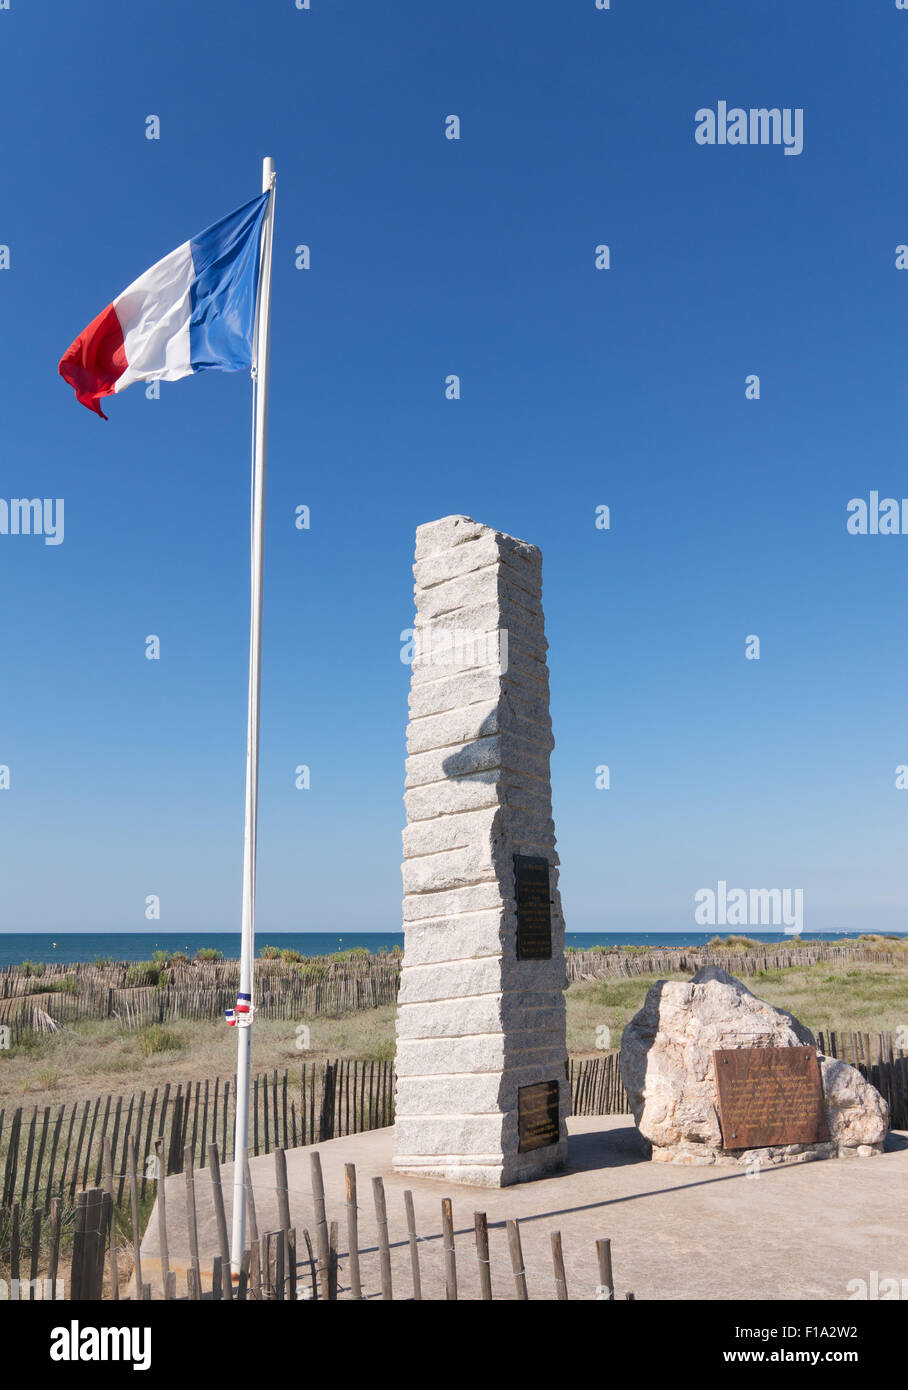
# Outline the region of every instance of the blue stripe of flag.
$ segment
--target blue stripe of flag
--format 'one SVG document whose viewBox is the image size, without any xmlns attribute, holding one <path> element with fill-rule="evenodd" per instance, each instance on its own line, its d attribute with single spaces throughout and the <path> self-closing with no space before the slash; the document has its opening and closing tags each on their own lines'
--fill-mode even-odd
<svg viewBox="0 0 908 1390">
<path fill-rule="evenodd" d="M 270 193 L 266 192 L 215 223 L 189 242 L 196 277 L 191 287 L 190 360 L 193 371 L 213 370 L 232 371 L 251 367 L 255 308 L 258 282 L 260 231 Z"/>
</svg>

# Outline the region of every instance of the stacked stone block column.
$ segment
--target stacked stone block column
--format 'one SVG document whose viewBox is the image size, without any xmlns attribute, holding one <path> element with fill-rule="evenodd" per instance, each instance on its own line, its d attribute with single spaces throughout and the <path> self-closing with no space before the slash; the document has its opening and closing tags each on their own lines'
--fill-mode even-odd
<svg viewBox="0 0 908 1390">
<path fill-rule="evenodd" d="M 410 699 L 403 849 L 405 947 L 397 1021 L 396 1170 L 494 1187 L 537 1177 L 560 1166 L 565 1156 L 569 1090 L 566 1078 L 564 928 L 559 895 L 549 772 L 552 738 L 541 588 L 541 554 L 537 548 L 460 515 L 419 527 L 414 568 L 416 613 Z M 514 855 L 542 856 L 550 866 L 552 958 L 518 959 Z M 518 1132 L 518 1091 L 541 1082 L 557 1082 L 557 1139 L 543 1147 L 521 1150 Z"/>
</svg>

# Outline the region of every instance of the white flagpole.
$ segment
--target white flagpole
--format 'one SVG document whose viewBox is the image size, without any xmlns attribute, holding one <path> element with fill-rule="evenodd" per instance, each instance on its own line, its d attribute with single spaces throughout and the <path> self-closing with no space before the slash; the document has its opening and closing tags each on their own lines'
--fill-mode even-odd
<svg viewBox="0 0 908 1390">
<path fill-rule="evenodd" d="M 247 1023 L 237 1022 L 237 1075 L 234 1177 L 231 1253 L 231 1269 L 238 1274 L 245 1246 L 246 1198 L 243 1152 L 248 1148 L 255 900 L 259 734 L 260 711 L 264 548 L 271 279 L 275 178 L 273 158 L 263 159 L 262 192 L 272 191 L 262 226 L 256 327 L 257 359 L 254 387 L 254 446 L 252 491 L 251 600 L 242 914 L 242 935 L 239 991 L 251 1005 Z"/>
</svg>

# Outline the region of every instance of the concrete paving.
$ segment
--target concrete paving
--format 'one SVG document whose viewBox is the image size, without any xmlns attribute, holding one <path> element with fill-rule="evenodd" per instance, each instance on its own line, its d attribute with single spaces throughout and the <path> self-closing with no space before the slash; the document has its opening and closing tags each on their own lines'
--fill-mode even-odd
<svg viewBox="0 0 908 1390">
<path fill-rule="evenodd" d="M 424 1297 L 444 1297 L 444 1261 L 441 1237 L 441 1198 L 452 1197 L 459 1298 L 480 1296 L 472 1214 L 484 1210 L 488 1215 L 493 1294 L 496 1299 L 516 1296 L 504 1221 L 519 1219 L 530 1298 L 554 1298 L 550 1236 L 561 1231 L 570 1299 L 597 1299 L 596 1238 L 610 1237 L 617 1298 L 632 1290 L 637 1299 L 815 1300 L 849 1298 L 848 1281 L 908 1277 L 908 1134 L 891 1133 L 886 1154 L 866 1159 L 831 1160 L 783 1166 L 750 1177 L 726 1167 L 692 1168 L 653 1163 L 642 1156 L 637 1132 L 628 1116 L 571 1117 L 568 1165 L 560 1175 L 501 1189 L 467 1187 L 442 1180 L 395 1176 L 392 1170 L 393 1129 L 383 1129 L 319 1144 L 329 1219 L 339 1223 L 341 1298 L 348 1283 L 344 1164 L 356 1163 L 363 1294 L 379 1297 L 380 1279 L 371 1178 L 381 1175 L 386 1193 L 395 1298 L 413 1295 L 403 1193 L 413 1191 Z M 291 1223 L 297 1228 L 299 1249 L 304 1253 L 303 1227 L 316 1239 L 309 1164 L 313 1147 L 287 1151 Z M 171 1267 L 178 1271 L 178 1293 L 185 1293 L 188 1246 L 184 1176 L 166 1179 L 167 1232 Z M 252 1159 L 251 1169 L 259 1233 L 278 1228 L 274 1155 Z M 210 1181 L 206 1169 L 196 1177 L 199 1242 L 205 1275 L 218 1248 Z M 142 1248 L 144 1278 L 159 1282 L 158 1209 L 154 1209 Z M 233 1164 L 221 1167 L 229 1231 Z"/>
</svg>

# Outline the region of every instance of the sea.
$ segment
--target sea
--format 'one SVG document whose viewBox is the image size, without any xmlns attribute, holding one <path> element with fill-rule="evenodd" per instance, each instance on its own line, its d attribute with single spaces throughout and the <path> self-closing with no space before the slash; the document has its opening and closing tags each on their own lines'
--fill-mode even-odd
<svg viewBox="0 0 908 1390">
<path fill-rule="evenodd" d="M 19 965 L 26 960 L 63 963 L 92 962 L 98 959 L 130 962 L 149 960 L 155 950 L 180 951 L 190 956 L 203 947 L 218 949 L 227 960 L 240 957 L 240 933 L 97 932 L 93 933 L 0 933 L 0 968 Z M 292 949 L 307 957 L 362 947 L 373 953 L 404 946 L 403 932 L 356 933 L 306 932 L 263 933 L 257 936 L 257 953 L 264 944 Z M 684 931 L 567 933 L 566 944 L 580 950 L 598 946 L 646 946 L 665 949 L 706 945 L 715 935 L 726 935 L 734 929 L 720 928 L 705 932 Z M 791 938 L 785 933 L 740 928 L 740 932 L 762 942 L 783 944 Z M 831 942 L 858 935 L 858 931 L 804 932 L 801 939 Z M 891 934 L 906 938 L 908 933 Z"/>
</svg>

